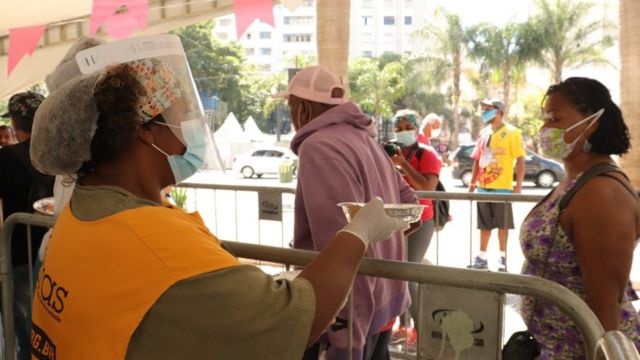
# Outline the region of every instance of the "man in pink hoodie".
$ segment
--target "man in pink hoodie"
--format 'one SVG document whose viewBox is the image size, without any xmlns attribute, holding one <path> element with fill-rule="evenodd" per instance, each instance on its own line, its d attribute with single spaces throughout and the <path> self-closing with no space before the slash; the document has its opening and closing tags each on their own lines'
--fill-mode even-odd
<svg viewBox="0 0 640 360">
<path fill-rule="evenodd" d="M 418 203 L 413 191 L 399 175 L 383 148 L 371 138 L 375 134 L 371 120 L 353 103 L 346 100 L 346 92 L 340 80 L 333 74 L 319 66 L 304 68 L 293 77 L 286 92 L 275 95 L 287 98 L 292 124 L 297 132 L 291 143 L 291 148 L 299 157 L 298 181 L 295 202 L 294 248 L 320 251 L 336 232 L 346 224 L 345 216 L 337 204 L 350 201 L 366 202 L 376 196 L 381 197 L 385 203 Z M 354 295 L 353 359 L 389 359 L 387 347 L 391 331 L 389 323 L 408 308 L 410 301 L 406 282 L 380 278 L 357 276 L 352 290 Z M 348 359 L 347 307 L 341 310 L 336 319 L 319 342 L 328 345 L 326 359 Z M 370 245 L 365 255 L 373 258 L 404 261 L 404 240 L 402 232 L 395 232 L 390 240 Z M 317 358 L 318 349 L 317 345 L 307 351 L 304 359 Z M 323 294 L 316 294 L 316 298 L 321 298 Z"/>
</svg>

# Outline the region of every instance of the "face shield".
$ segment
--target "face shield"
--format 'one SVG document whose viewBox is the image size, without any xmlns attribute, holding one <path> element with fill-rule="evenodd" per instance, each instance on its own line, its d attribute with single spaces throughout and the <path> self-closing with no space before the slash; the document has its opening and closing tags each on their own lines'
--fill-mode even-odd
<svg viewBox="0 0 640 360">
<path fill-rule="evenodd" d="M 98 46 L 81 51 L 76 54 L 76 62 L 82 74 L 88 74 L 100 71 L 111 65 L 124 64 L 130 67 L 147 92 L 138 109 L 139 120 L 141 124 L 152 120 L 159 121 L 160 117 L 182 143 L 188 148 L 190 136 L 185 136 L 186 128 L 191 134 L 195 131 L 201 133 L 205 140 L 204 169 L 222 170 L 223 166 L 209 126 L 204 115 L 203 110 L 182 45 L 177 35 L 157 35 L 155 36 L 133 38 Z"/>
</svg>

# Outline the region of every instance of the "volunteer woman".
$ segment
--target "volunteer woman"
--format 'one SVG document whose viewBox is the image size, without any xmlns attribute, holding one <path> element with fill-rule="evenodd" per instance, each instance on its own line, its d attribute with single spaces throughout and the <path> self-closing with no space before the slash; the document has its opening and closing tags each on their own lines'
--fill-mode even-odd
<svg viewBox="0 0 640 360">
<path fill-rule="evenodd" d="M 36 358 L 94 359 L 299 359 L 304 351 L 334 318 L 345 299 L 368 243 L 388 238 L 390 232 L 407 227 L 406 222 L 386 217 L 379 199 L 372 200 L 325 248 L 320 254 L 294 281 L 275 281 L 256 267 L 240 264 L 208 230 L 197 213 L 188 214 L 162 201 L 160 193 L 163 188 L 180 182 L 194 174 L 206 159 L 208 129 L 204 125 L 192 84 L 179 40 L 171 35 L 106 44 L 79 53 L 78 59 L 90 58 L 96 69 L 83 69 L 87 74 L 74 78 L 52 93 L 36 116 L 31 154 L 36 167 L 50 174 L 77 175 L 77 184 L 71 199 L 57 220 L 37 282 L 33 302 L 32 352 Z M 114 58 L 129 61 L 106 67 L 99 65 L 117 63 Z"/>
<path fill-rule="evenodd" d="M 430 146 L 418 143 L 418 128 L 415 112 L 406 110 L 397 113 L 394 119 L 394 123 L 396 140 L 400 147 L 396 155 L 392 157 L 393 162 L 403 173 L 405 181 L 414 189 L 420 191 L 434 191 L 439 180 L 439 175 L 442 164 L 435 151 Z M 408 236 L 407 243 L 407 259 L 411 262 L 422 262 L 431 240 L 435 227 L 433 201 L 428 199 L 419 199 L 420 203 L 425 206 L 421 219 L 422 223 L 420 228 Z M 409 288 L 412 300 L 410 311 L 415 323 L 418 318 L 418 287 L 417 283 L 411 283 Z M 396 338 L 404 338 L 401 327 Z M 410 334 L 410 340 L 414 336 Z"/>
</svg>

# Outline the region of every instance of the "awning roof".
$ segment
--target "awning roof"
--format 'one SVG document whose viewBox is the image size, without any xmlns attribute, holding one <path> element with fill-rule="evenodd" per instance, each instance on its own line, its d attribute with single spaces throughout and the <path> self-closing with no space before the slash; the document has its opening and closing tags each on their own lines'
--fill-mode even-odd
<svg viewBox="0 0 640 360">
<path fill-rule="evenodd" d="M 50 73 L 63 56 L 74 39 L 89 33 L 89 17 L 93 0 L 0 0 L 0 100 L 43 80 Z M 136 31 L 133 36 L 139 36 L 161 33 L 233 12 L 233 0 L 149 0 L 150 6 L 147 28 L 143 31 Z M 47 28 L 39 46 L 34 52 L 32 56 L 26 55 L 7 79 L 6 71 L 7 67 L 8 33 L 10 28 L 34 25 L 47 24 Z"/>
</svg>

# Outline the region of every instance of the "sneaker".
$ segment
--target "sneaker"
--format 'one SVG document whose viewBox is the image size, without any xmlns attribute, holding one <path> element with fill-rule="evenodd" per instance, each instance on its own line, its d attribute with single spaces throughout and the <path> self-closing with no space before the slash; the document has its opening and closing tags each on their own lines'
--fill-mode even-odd
<svg viewBox="0 0 640 360">
<path fill-rule="evenodd" d="M 505 256 L 501 256 L 499 262 L 498 267 L 498 271 L 502 272 L 506 272 L 506 258 Z"/>
<path fill-rule="evenodd" d="M 476 256 L 473 260 L 473 261 L 472 265 L 467 266 L 467 268 L 472 269 L 480 269 L 484 270 L 488 269 L 488 264 L 486 259 L 483 259 L 478 256 Z"/>
</svg>

